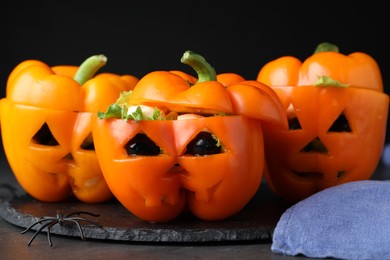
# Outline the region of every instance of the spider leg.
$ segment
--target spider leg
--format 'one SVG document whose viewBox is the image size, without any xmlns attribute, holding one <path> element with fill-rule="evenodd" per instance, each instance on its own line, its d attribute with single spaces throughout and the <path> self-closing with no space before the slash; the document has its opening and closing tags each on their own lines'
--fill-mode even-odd
<svg viewBox="0 0 390 260">
<path fill-rule="evenodd" d="M 89 219 L 78 217 L 74 217 L 70 218 L 67 218 L 67 220 L 82 221 L 84 221 L 94 225 L 100 228 L 102 228 L 102 225 L 95 221 Z"/>
<path fill-rule="evenodd" d="M 38 234 L 40 232 L 46 227 L 50 225 L 52 226 L 53 225 L 57 223 L 57 220 L 53 220 L 53 221 L 47 223 L 41 226 L 34 234 L 31 238 L 28 243 L 28 246 L 30 246 L 32 242 Z"/>
<path fill-rule="evenodd" d="M 84 211 L 79 211 L 81 212 L 74 212 L 67 215 L 64 217 L 68 218 L 72 216 L 76 216 L 74 215 L 80 216 L 82 214 L 90 215 L 91 216 L 98 217 L 101 215 L 97 214 L 96 214 Z"/>
<path fill-rule="evenodd" d="M 28 231 L 33 227 L 36 225 L 48 220 L 55 220 L 55 218 L 51 219 L 47 218 L 40 218 L 39 220 L 32 224 L 23 231 L 20 233 L 22 234 L 26 233 Z"/>
<path fill-rule="evenodd" d="M 52 245 L 51 236 L 50 230 L 51 228 L 52 227 L 56 224 L 60 222 L 56 221 L 52 221 L 54 222 L 49 223 L 49 225 L 47 225 L 47 237 L 50 247 L 52 247 L 53 243 Z"/>
<path fill-rule="evenodd" d="M 66 219 L 67 221 L 74 222 L 77 226 L 79 230 L 81 239 L 84 240 L 85 240 L 85 238 L 83 230 L 81 227 L 80 223 L 77 221 L 73 219 Z"/>
</svg>

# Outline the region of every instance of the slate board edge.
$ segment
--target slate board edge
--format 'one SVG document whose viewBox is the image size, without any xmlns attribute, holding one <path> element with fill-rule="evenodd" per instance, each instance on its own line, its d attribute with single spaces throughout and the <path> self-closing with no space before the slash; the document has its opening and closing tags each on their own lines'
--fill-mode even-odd
<svg viewBox="0 0 390 260">
<path fill-rule="evenodd" d="M 204 229 L 192 229 L 188 228 L 184 229 L 164 228 L 165 229 L 138 228 L 126 228 L 104 227 L 103 229 L 87 223 L 82 223 L 82 226 L 85 238 L 103 240 L 142 242 L 164 242 L 181 243 L 218 242 L 267 241 L 271 240 L 274 227 L 252 227 L 237 229 L 212 229 L 208 228 Z M 40 219 L 39 217 L 19 212 L 13 208 L 9 201 L 5 201 L 0 204 L 0 215 L 4 220 L 13 225 L 21 227 L 25 229 Z M 66 225 L 62 226 L 56 225 L 49 230 L 51 234 L 73 237 L 80 237 L 80 233 L 76 225 Z M 41 225 L 36 225 L 31 230 L 33 231 L 26 233 L 33 235 L 35 231 L 39 229 Z M 40 232 L 46 233 L 46 228 Z"/>
</svg>

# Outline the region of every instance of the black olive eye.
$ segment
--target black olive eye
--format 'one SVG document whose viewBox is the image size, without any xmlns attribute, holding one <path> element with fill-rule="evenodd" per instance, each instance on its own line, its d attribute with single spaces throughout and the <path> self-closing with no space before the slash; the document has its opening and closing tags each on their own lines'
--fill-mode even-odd
<svg viewBox="0 0 390 260">
<path fill-rule="evenodd" d="M 138 134 L 132 138 L 126 145 L 125 148 L 127 152 L 128 155 L 135 155 L 154 156 L 160 154 L 160 148 L 148 137 L 144 134 Z"/>
<path fill-rule="evenodd" d="M 202 156 L 221 153 L 222 149 L 221 145 L 218 142 L 213 136 L 211 133 L 207 132 L 200 132 L 187 146 L 186 154 L 197 155 Z"/>
</svg>

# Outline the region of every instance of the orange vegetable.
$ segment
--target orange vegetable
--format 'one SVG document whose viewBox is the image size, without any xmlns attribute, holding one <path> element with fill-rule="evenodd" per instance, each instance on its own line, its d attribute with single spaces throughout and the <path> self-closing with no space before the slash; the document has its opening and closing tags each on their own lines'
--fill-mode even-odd
<svg viewBox="0 0 390 260">
<path fill-rule="evenodd" d="M 265 176 L 272 189 L 279 195 L 289 201 L 298 201 L 326 188 L 351 181 L 369 179 L 377 167 L 384 146 L 389 105 L 389 96 L 383 93 L 383 85 L 379 67 L 375 60 L 367 54 L 358 52 L 347 55 L 339 54 L 337 46 L 325 43 L 318 46 L 322 50 L 316 52 L 302 63 L 296 58 L 289 56 L 281 57 L 266 64 L 259 72 L 257 80 L 271 86 L 281 99 L 289 121 L 289 130 L 284 130 L 268 127 L 264 127 L 267 170 Z"/>
<path fill-rule="evenodd" d="M 73 196 L 81 201 L 94 203 L 106 201 L 114 198 L 104 179 L 94 149 L 91 131 L 91 123 L 92 115 L 109 104 L 115 101 L 120 92 L 131 89 L 139 79 L 129 75 L 120 76 L 105 72 L 94 77 L 94 73 L 106 63 L 106 57 L 102 55 L 96 55 L 86 60 L 80 67 L 74 66 L 58 66 L 50 67 L 39 60 L 26 60 L 17 65 L 9 76 L 6 89 L 6 97 L 0 100 L 1 126 L 4 150 L 11 168 L 18 182 L 27 193 L 38 200 L 49 202 L 61 201 Z"/>
<path fill-rule="evenodd" d="M 261 182 L 264 168 L 264 155 L 262 127 L 263 123 L 287 127 L 287 120 L 280 102 L 275 93 L 267 86 L 255 81 L 244 81 L 226 87 L 217 81 L 214 69 L 199 55 L 192 52 L 187 52 L 183 55 L 182 62 L 191 66 L 198 72 L 198 79 L 193 85 L 187 75 L 178 72 L 154 71 L 144 76 L 128 96 L 122 97 L 94 120 L 93 132 L 97 154 L 107 183 L 115 196 L 129 211 L 145 221 L 164 222 L 172 220 L 188 209 L 197 217 L 204 220 L 221 220 L 236 214 L 246 205 L 256 192 Z"/>
</svg>

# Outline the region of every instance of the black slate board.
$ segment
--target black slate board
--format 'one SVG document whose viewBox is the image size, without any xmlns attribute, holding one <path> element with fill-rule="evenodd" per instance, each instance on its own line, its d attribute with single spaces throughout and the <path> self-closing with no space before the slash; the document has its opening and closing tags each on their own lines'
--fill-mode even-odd
<svg viewBox="0 0 390 260">
<path fill-rule="evenodd" d="M 168 223 L 150 223 L 139 219 L 122 206 L 118 201 L 114 200 L 106 203 L 94 204 L 88 204 L 73 200 L 56 203 L 46 203 L 38 201 L 27 195 L 15 196 L 0 204 L 0 215 L 8 222 L 20 227 L 26 228 L 45 216 L 55 217 L 58 209 L 63 215 L 81 211 L 100 215 L 96 217 L 83 214 L 79 216 L 98 222 L 103 228 L 97 227 L 87 222 L 80 221 L 85 238 L 119 241 L 158 242 L 216 242 L 239 241 L 271 241 L 273 231 L 281 215 L 290 205 L 272 194 L 268 187 L 264 183 L 256 195 L 240 213 L 226 220 L 212 222 L 199 220 L 189 213 L 184 213 L 172 222 Z M 55 225 L 49 230 L 51 234 L 80 237 L 80 232 L 75 223 L 65 222 L 63 226 Z M 42 224 L 36 224 L 32 230 L 38 230 Z M 46 228 L 41 231 L 46 234 Z"/>
</svg>

